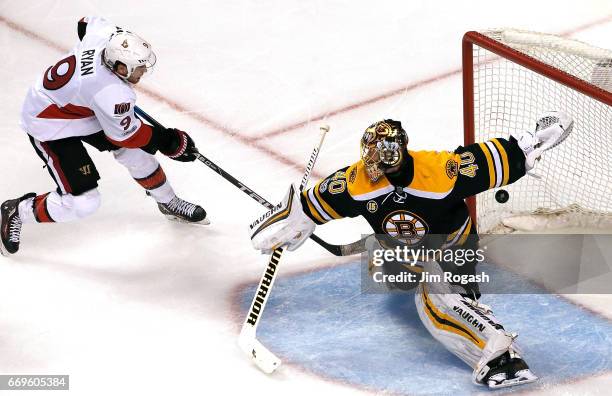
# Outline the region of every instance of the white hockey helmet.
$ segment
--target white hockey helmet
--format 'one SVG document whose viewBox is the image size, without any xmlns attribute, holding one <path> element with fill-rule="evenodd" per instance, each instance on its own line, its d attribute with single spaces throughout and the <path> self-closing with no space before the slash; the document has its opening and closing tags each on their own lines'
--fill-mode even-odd
<svg viewBox="0 0 612 396">
<path fill-rule="evenodd" d="M 110 68 L 112 71 L 116 71 L 117 62 L 124 64 L 127 68 L 127 76 L 120 76 L 123 80 L 127 80 L 132 74 L 135 69 L 140 66 L 144 66 L 148 69 L 152 68 L 156 62 L 156 56 L 152 49 L 150 44 L 139 36 L 131 32 L 118 28 L 117 31 L 111 35 L 107 43 L 104 51 L 103 60 L 106 66 Z"/>
</svg>

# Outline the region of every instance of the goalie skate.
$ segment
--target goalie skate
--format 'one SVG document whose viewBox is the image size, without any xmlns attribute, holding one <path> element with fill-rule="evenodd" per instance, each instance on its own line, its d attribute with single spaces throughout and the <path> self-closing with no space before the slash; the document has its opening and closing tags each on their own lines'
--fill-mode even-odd
<svg viewBox="0 0 612 396">
<path fill-rule="evenodd" d="M 482 381 L 482 383 L 493 389 L 530 383 L 535 381 L 539 378 L 533 374 L 523 359 L 514 351 L 510 350 L 488 363 L 484 370 L 488 370 Z"/>
<path fill-rule="evenodd" d="M 158 207 L 161 213 L 165 215 L 169 220 L 192 224 L 208 225 L 210 222 L 207 218 L 206 211 L 200 206 L 181 199 L 175 196 L 171 201 L 166 204 L 158 203 Z"/>
</svg>

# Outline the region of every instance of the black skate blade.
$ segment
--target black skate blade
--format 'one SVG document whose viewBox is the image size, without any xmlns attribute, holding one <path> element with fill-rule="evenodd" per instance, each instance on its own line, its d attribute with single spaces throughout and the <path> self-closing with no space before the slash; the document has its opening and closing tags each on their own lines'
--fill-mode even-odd
<svg viewBox="0 0 612 396">
<path fill-rule="evenodd" d="M 179 217 L 171 215 L 164 215 L 168 220 L 179 223 L 193 225 L 205 226 L 210 224 L 210 222 L 207 217 L 202 220 L 198 222 L 193 222 L 187 221 Z"/>
</svg>

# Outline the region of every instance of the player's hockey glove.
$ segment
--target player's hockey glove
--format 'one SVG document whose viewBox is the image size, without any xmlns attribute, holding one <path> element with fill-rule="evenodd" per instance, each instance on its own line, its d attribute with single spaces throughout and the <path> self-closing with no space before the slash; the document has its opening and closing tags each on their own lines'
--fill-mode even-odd
<svg viewBox="0 0 612 396">
<path fill-rule="evenodd" d="M 522 133 L 512 135 L 517 141 L 519 146 L 524 152 L 526 159 L 525 163 L 527 171 L 531 170 L 535 165 L 536 160 L 539 160 L 543 152 L 553 148 L 563 142 L 572 131 L 574 124 L 573 119 L 567 114 L 561 111 L 551 111 L 541 115 L 537 121 L 535 131 L 526 131 Z"/>
<path fill-rule="evenodd" d="M 169 128 L 164 132 L 172 135 L 167 147 L 159 149 L 165 155 L 174 160 L 184 162 L 191 162 L 196 160 L 196 156 L 197 150 L 194 142 L 190 136 L 186 132 L 173 128 Z"/>
<path fill-rule="evenodd" d="M 293 251 L 303 244 L 314 231 L 316 224 L 303 212 L 299 194 L 292 184 L 289 190 L 283 201 L 267 212 L 250 225 L 250 230 L 252 243 L 255 249 L 261 251 L 263 255 L 270 253 L 275 249 L 283 246 L 287 247 L 289 251 Z"/>
</svg>

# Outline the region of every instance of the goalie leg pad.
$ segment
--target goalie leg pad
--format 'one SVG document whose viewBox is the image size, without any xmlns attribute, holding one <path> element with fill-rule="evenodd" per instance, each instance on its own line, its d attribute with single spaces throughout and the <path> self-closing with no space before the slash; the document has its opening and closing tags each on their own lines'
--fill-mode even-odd
<svg viewBox="0 0 612 396">
<path fill-rule="evenodd" d="M 451 352 L 457 356 L 474 369 L 473 376 L 474 381 L 480 383 L 486 374 L 483 370 L 489 362 L 497 358 L 510 350 L 518 350 L 514 343 L 515 335 L 507 333 L 492 313 L 490 307 L 454 292 L 452 285 L 442 282 L 423 282 L 418 287 L 415 296 L 415 302 L 420 319 L 433 337 L 440 342 Z M 440 267 L 436 262 L 427 262 L 425 270 L 431 274 L 442 274 Z"/>
</svg>

